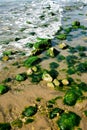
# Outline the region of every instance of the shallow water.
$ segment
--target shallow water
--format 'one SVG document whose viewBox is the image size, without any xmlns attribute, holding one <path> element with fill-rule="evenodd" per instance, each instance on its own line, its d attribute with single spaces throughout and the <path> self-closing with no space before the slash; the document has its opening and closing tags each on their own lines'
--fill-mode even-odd
<svg viewBox="0 0 87 130">
<path fill-rule="evenodd" d="M 54 38 L 55 33 L 57 32 L 62 24 L 62 19 L 64 15 L 63 11 L 63 7 L 66 5 L 74 5 L 74 1 L 76 6 L 77 3 L 79 7 L 82 7 L 82 4 L 80 4 L 81 0 L 75 0 L 72 2 L 69 0 L 32 0 L 34 1 L 28 0 L 4 0 L 2 1 L 0 0 L 0 53 L 5 50 L 8 46 L 14 46 L 17 48 L 22 49 L 27 51 L 28 49 L 28 55 L 29 53 L 29 49 L 24 47 L 27 42 L 32 43 L 36 41 L 38 37 L 47 38 Z M 15 42 L 15 38 L 17 37 L 21 39 Z M 83 1 L 86 2 L 87 2 L 87 0 Z"/>
</svg>

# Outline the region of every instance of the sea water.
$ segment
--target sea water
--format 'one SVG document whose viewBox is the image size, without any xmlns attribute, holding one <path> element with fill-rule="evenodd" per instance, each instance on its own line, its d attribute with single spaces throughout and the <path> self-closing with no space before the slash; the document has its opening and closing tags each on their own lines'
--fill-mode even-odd
<svg viewBox="0 0 87 130">
<path fill-rule="evenodd" d="M 0 0 L 0 54 L 9 46 L 14 47 L 18 49 L 24 50 L 29 53 L 29 48 L 25 47 L 26 43 L 33 43 L 38 40 L 37 39 L 38 37 L 43 38 L 54 38 L 55 33 L 59 30 L 60 26 L 62 25 L 63 11 L 64 6 L 69 5 L 73 5 L 73 3 L 77 4 L 81 2 L 83 2 L 83 0 L 73 0 L 73 2 L 70 0 Z M 14 40 L 17 38 L 21 39 L 17 41 Z M 84 0 L 84 4 L 85 2 L 86 4 L 87 0 Z"/>
</svg>

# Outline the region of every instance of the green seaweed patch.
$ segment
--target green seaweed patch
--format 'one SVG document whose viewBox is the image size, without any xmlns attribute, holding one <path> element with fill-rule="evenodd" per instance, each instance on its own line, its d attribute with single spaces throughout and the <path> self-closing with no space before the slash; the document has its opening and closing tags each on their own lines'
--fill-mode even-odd
<svg viewBox="0 0 87 130">
<path fill-rule="evenodd" d="M 72 28 L 70 27 L 66 27 L 68 28 L 64 28 L 65 33 L 68 34 L 72 31 Z"/>
<path fill-rule="evenodd" d="M 22 38 L 17 37 L 16 36 L 15 41 L 18 41 Z"/>
<path fill-rule="evenodd" d="M 56 37 L 58 38 L 57 39 L 61 40 L 65 40 L 67 37 L 67 35 L 63 33 L 60 34 L 59 33 Z"/>
<path fill-rule="evenodd" d="M 10 123 L 0 123 L 0 130 L 11 130 L 11 127 Z"/>
<path fill-rule="evenodd" d="M 4 55 L 9 56 L 13 54 L 14 53 L 10 50 L 6 50 L 8 51 L 4 51 L 3 54 Z"/>
<path fill-rule="evenodd" d="M 24 66 L 29 67 L 31 67 L 38 64 L 41 60 L 39 57 L 35 56 L 30 56 L 29 58 L 24 61 Z"/>
<path fill-rule="evenodd" d="M 17 74 L 15 78 L 17 82 L 18 81 L 23 81 L 27 79 L 27 77 L 26 73 L 20 73 L 22 74 Z"/>
<path fill-rule="evenodd" d="M 87 118 L 87 110 L 85 110 L 84 113 Z"/>
<path fill-rule="evenodd" d="M 86 73 L 87 71 L 87 61 L 86 61 L 82 63 L 80 63 L 76 66 L 76 70 L 81 73 Z"/>
<path fill-rule="evenodd" d="M 29 117 L 35 115 L 37 112 L 37 108 L 38 110 L 37 106 L 30 106 L 26 108 L 25 109 L 22 113 L 23 116 Z"/>
<path fill-rule="evenodd" d="M 19 119 L 17 119 L 11 122 L 11 126 L 15 128 L 22 128 L 23 124 L 21 120 Z"/>
<path fill-rule="evenodd" d="M 69 46 L 68 50 L 69 48 L 68 52 L 72 53 L 72 54 L 77 52 L 77 49 L 74 47 Z"/>
<path fill-rule="evenodd" d="M 12 78 L 9 77 L 7 78 L 3 81 L 3 83 L 7 83 L 12 81 Z"/>
<path fill-rule="evenodd" d="M 82 96 L 82 92 L 79 90 L 74 89 L 70 89 L 65 93 L 64 98 L 63 100 L 64 104 L 71 106 L 75 105 L 78 99 Z"/>
<path fill-rule="evenodd" d="M 9 89 L 8 86 L 0 84 L 0 94 L 4 94 L 4 93 L 8 92 Z"/>
<path fill-rule="evenodd" d="M 57 103 L 55 102 L 59 99 L 63 99 L 62 98 L 61 96 L 58 96 L 48 101 L 48 105 L 49 105 L 52 104 L 50 105 Z"/>
<path fill-rule="evenodd" d="M 58 74 L 58 71 L 54 69 L 51 69 L 49 72 L 49 73 L 53 79 L 57 78 Z"/>
<path fill-rule="evenodd" d="M 60 62 L 66 59 L 65 58 L 63 55 L 58 55 L 57 58 L 58 62 Z"/>
<path fill-rule="evenodd" d="M 31 123 L 35 120 L 31 118 L 27 118 L 24 124 L 26 124 L 26 125 Z"/>
<path fill-rule="evenodd" d="M 51 62 L 50 64 L 50 68 L 53 69 L 60 67 L 59 66 L 59 64 L 55 62 Z"/>
<path fill-rule="evenodd" d="M 49 113 L 49 118 L 52 119 L 56 117 L 57 117 L 58 113 L 60 115 L 65 111 L 61 109 L 56 107 L 57 108 L 52 109 Z"/>
<path fill-rule="evenodd" d="M 83 52 L 79 52 L 79 56 L 82 58 L 87 57 L 85 53 Z"/>
<path fill-rule="evenodd" d="M 37 72 L 39 73 L 34 73 L 28 77 L 32 78 L 31 79 L 31 82 L 34 83 L 39 83 L 42 79 L 42 74 L 44 73 L 41 72 Z"/>
<path fill-rule="evenodd" d="M 82 83 L 78 84 L 79 89 L 80 89 L 85 92 L 87 92 L 87 84 L 84 82 L 80 82 Z"/>
<path fill-rule="evenodd" d="M 77 51 L 82 52 L 87 50 L 87 47 L 79 45 L 75 47 Z"/>
<path fill-rule="evenodd" d="M 71 75 L 76 73 L 76 71 L 75 67 L 69 67 L 67 71 L 68 74 Z"/>
<path fill-rule="evenodd" d="M 66 61 L 68 65 L 68 67 L 70 67 L 76 64 L 78 59 L 78 57 L 73 55 L 69 55 L 66 57 Z"/>
<path fill-rule="evenodd" d="M 70 111 L 71 112 L 65 113 L 67 112 L 62 113 L 62 114 L 58 120 L 57 123 L 60 129 L 61 130 L 73 130 L 75 126 L 78 126 L 80 122 L 81 118 L 80 116 L 75 113 Z"/>
<path fill-rule="evenodd" d="M 72 23 L 72 27 L 75 28 L 79 28 L 80 26 L 80 22 L 78 21 L 73 21 Z"/>
</svg>

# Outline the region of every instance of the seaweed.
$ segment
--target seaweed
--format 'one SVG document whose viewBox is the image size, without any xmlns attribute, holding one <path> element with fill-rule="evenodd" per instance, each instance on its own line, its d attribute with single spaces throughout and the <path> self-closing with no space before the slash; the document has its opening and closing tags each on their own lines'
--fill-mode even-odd
<svg viewBox="0 0 87 130">
<path fill-rule="evenodd" d="M 53 79 L 57 78 L 58 74 L 58 73 L 55 69 L 51 69 L 49 72 L 49 73 L 52 77 Z"/>
<path fill-rule="evenodd" d="M 69 55 L 66 57 L 66 61 L 68 65 L 68 67 L 74 66 L 78 59 L 78 57 L 73 55 Z"/>
<path fill-rule="evenodd" d="M 82 97 L 82 94 L 80 90 L 73 89 L 69 89 L 64 96 L 63 103 L 64 101 L 64 104 L 71 106 L 75 105 L 77 100 L 78 100 L 81 95 Z"/>
<path fill-rule="evenodd" d="M 58 34 L 56 37 L 60 40 L 65 40 L 67 37 L 67 35 L 62 33 L 63 34 Z"/>
<path fill-rule="evenodd" d="M 57 58 L 58 62 L 60 62 L 64 60 L 66 58 L 62 55 L 58 55 Z"/>
<path fill-rule="evenodd" d="M 71 32 L 72 28 L 70 27 L 66 28 L 64 28 L 65 33 L 68 34 Z"/>
<path fill-rule="evenodd" d="M 74 127 L 79 125 L 81 118 L 81 117 L 73 112 L 69 111 L 71 112 L 65 113 L 67 112 L 62 113 L 62 114 L 58 121 L 57 120 L 58 127 L 59 125 L 60 130 L 70 130 L 74 129 Z"/>
<path fill-rule="evenodd" d="M 84 113 L 87 118 L 87 110 L 85 110 Z"/>
<path fill-rule="evenodd" d="M 71 75 L 76 73 L 76 71 L 75 67 L 69 67 L 67 71 L 68 74 Z"/>
<path fill-rule="evenodd" d="M 57 108 L 52 109 L 49 113 L 49 118 L 52 119 L 56 117 L 57 117 L 58 113 L 60 115 L 65 111 L 61 109 L 56 107 Z"/>
<path fill-rule="evenodd" d="M 83 58 L 83 57 L 87 57 L 85 53 L 83 52 L 79 52 L 79 56 Z"/>
<path fill-rule="evenodd" d="M 74 47 L 70 47 L 69 45 L 69 51 L 68 52 L 72 53 L 72 54 L 77 52 L 76 48 Z"/>
<path fill-rule="evenodd" d="M 24 61 L 24 66 L 29 67 L 31 67 L 37 64 L 42 60 L 36 56 L 30 56 L 29 58 Z"/>
<path fill-rule="evenodd" d="M 13 54 L 14 53 L 10 50 L 6 51 L 5 52 L 4 50 L 3 55 L 9 56 Z"/>
<path fill-rule="evenodd" d="M 10 123 L 0 123 L 0 130 L 11 130 L 11 127 Z"/>
<path fill-rule="evenodd" d="M 77 51 L 78 51 L 82 52 L 87 50 L 87 48 L 84 46 L 79 45 L 75 47 Z"/>
<path fill-rule="evenodd" d="M 22 113 L 23 116 L 29 117 L 35 115 L 37 111 L 37 106 L 30 106 L 26 108 L 25 109 Z"/>
<path fill-rule="evenodd" d="M 73 27 L 80 27 L 80 22 L 78 21 L 73 21 L 72 24 Z"/>
<path fill-rule="evenodd" d="M 80 82 L 82 83 L 78 84 L 79 89 L 80 89 L 85 92 L 87 92 L 87 84 L 84 82 Z"/>
<path fill-rule="evenodd" d="M 39 73 L 32 73 L 34 74 L 30 75 L 31 81 L 33 83 L 39 83 L 42 79 L 42 72 L 37 72 Z"/>
<path fill-rule="evenodd" d="M 76 70 L 81 73 L 86 73 L 87 71 L 87 61 L 86 61 L 82 63 L 80 63 L 76 66 Z"/>
<path fill-rule="evenodd" d="M 20 73 L 22 74 L 17 74 L 15 78 L 17 81 L 22 81 L 26 80 L 27 76 L 26 77 L 26 73 Z"/>
<path fill-rule="evenodd" d="M 33 43 L 29 43 L 29 42 L 25 44 L 25 47 L 32 48 L 33 47 Z"/>
<path fill-rule="evenodd" d="M 38 42 L 34 43 L 33 47 L 36 49 L 38 49 L 42 51 L 48 49 L 50 46 L 51 48 L 51 39 L 40 39 Z"/>
<path fill-rule="evenodd" d="M 13 80 L 9 77 L 7 78 L 3 81 L 3 83 L 7 83 L 12 81 Z"/>
<path fill-rule="evenodd" d="M 20 119 L 17 119 L 11 122 L 12 127 L 21 128 L 22 128 L 23 123 L 22 122 Z"/>
<path fill-rule="evenodd" d="M 4 93 L 8 92 L 9 89 L 8 86 L 0 84 L 0 94 L 4 94 Z"/>
<path fill-rule="evenodd" d="M 50 68 L 53 69 L 57 68 L 58 66 L 59 68 L 59 64 L 55 62 L 51 62 L 50 64 Z"/>
<path fill-rule="evenodd" d="M 28 124 L 33 122 L 35 120 L 31 118 L 27 118 L 24 124 Z"/>
</svg>

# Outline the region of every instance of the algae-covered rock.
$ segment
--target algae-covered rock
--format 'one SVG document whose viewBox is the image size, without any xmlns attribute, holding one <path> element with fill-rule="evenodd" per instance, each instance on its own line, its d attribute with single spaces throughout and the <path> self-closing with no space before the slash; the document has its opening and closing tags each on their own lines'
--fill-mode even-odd
<svg viewBox="0 0 87 130">
<path fill-rule="evenodd" d="M 0 84 L 0 94 L 4 94 L 5 93 L 9 90 L 7 86 Z"/>
<path fill-rule="evenodd" d="M 67 35 L 63 33 L 58 35 L 57 34 L 57 38 L 60 40 L 65 40 L 67 37 Z"/>
<path fill-rule="evenodd" d="M 17 119 L 11 122 L 11 126 L 15 128 L 22 128 L 23 123 L 22 122 L 20 119 Z"/>
<path fill-rule="evenodd" d="M 72 24 L 72 26 L 80 26 L 80 22 L 78 21 L 73 21 Z"/>
<path fill-rule="evenodd" d="M 50 46 L 51 48 L 51 40 L 49 39 L 40 39 L 39 41 L 34 44 L 34 48 L 36 49 L 45 50 L 49 48 Z"/>
<path fill-rule="evenodd" d="M 45 72 L 44 72 L 42 76 L 42 78 L 44 81 L 51 82 L 53 79 L 49 73 Z"/>
<path fill-rule="evenodd" d="M 17 74 L 15 78 L 17 81 L 22 81 L 26 80 L 27 77 L 25 73 L 20 73 L 22 74 Z"/>
<path fill-rule="evenodd" d="M 60 130 L 73 130 L 75 126 L 78 126 L 80 122 L 81 119 L 79 115 L 78 115 L 73 112 L 64 113 L 66 112 L 62 113 L 62 114 L 58 121 L 57 120 L 58 127 L 59 125 Z"/>
<path fill-rule="evenodd" d="M 37 111 L 37 106 L 30 106 L 26 108 L 25 109 L 22 113 L 22 115 L 27 116 L 25 117 L 29 117 L 35 115 Z"/>
<path fill-rule="evenodd" d="M 57 49 L 56 51 L 56 49 L 52 47 L 48 49 L 47 54 L 48 56 L 53 57 L 54 57 L 59 53 Z"/>
<path fill-rule="evenodd" d="M 5 52 L 4 50 L 3 55 L 5 55 L 9 56 L 13 54 L 14 53 L 10 50 L 6 51 Z"/>
<path fill-rule="evenodd" d="M 61 83 L 57 80 L 59 79 L 54 79 L 53 82 L 55 86 L 59 86 L 60 84 Z"/>
<path fill-rule="evenodd" d="M 24 66 L 29 67 L 31 67 L 37 64 L 42 60 L 36 56 L 31 56 L 26 60 L 24 62 Z"/>
<path fill-rule="evenodd" d="M 60 49 L 66 49 L 68 47 L 66 43 L 60 43 L 59 46 Z"/>
<path fill-rule="evenodd" d="M 67 79 L 63 79 L 62 82 L 63 85 L 69 85 L 69 81 Z"/>
<path fill-rule="evenodd" d="M 52 119 L 56 117 L 57 117 L 58 113 L 60 115 L 65 111 L 59 108 L 54 108 L 53 110 L 49 112 L 49 118 Z"/>
<path fill-rule="evenodd" d="M 68 90 L 65 95 L 64 98 L 63 103 L 64 101 L 64 104 L 71 106 L 75 105 L 76 102 L 81 95 L 82 97 L 82 94 L 80 90 L 72 89 L 70 90 Z"/>
<path fill-rule="evenodd" d="M 11 127 L 10 123 L 0 123 L 0 130 L 11 130 Z"/>
</svg>

